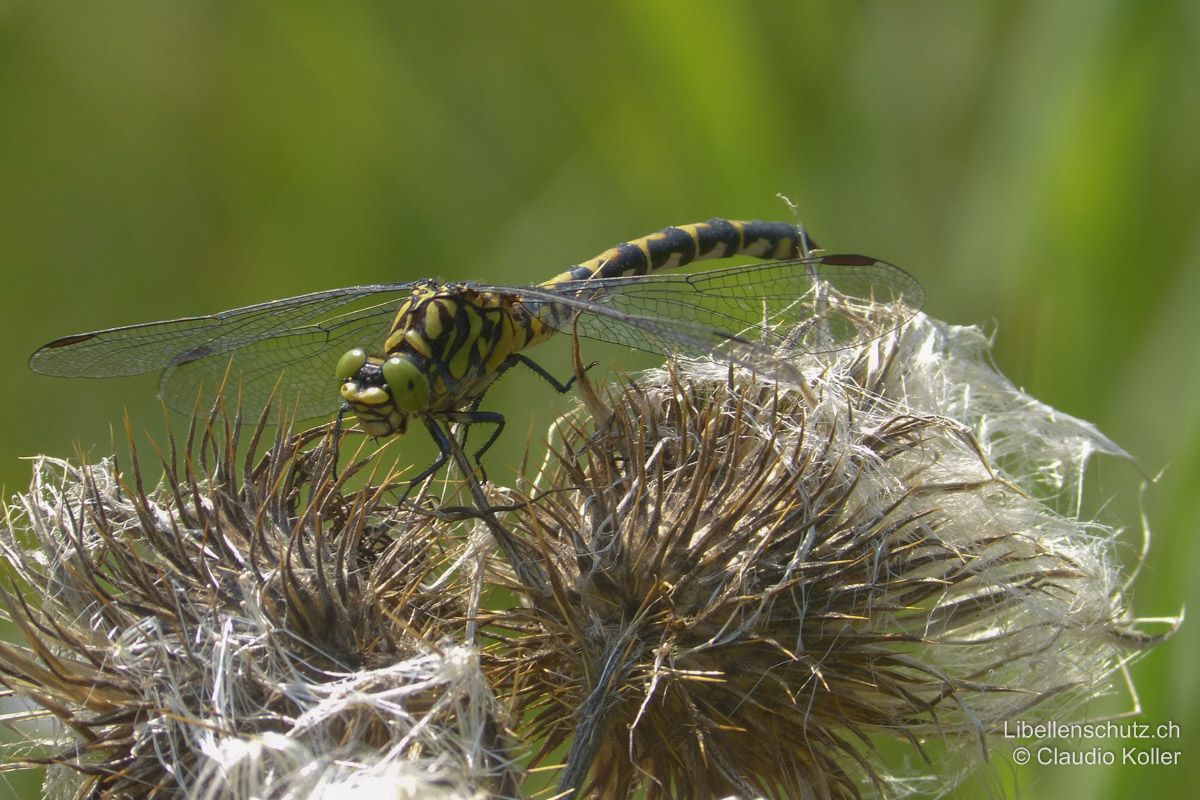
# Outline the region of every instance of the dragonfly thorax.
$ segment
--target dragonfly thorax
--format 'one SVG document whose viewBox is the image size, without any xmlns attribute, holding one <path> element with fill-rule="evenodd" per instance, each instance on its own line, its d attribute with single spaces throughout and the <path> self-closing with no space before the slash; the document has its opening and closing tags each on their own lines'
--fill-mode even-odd
<svg viewBox="0 0 1200 800">
<path fill-rule="evenodd" d="M 406 354 L 394 354 L 386 358 L 370 355 L 359 347 L 344 353 L 337 365 L 336 376 L 341 383 L 340 392 L 344 401 L 344 409 L 355 413 L 363 429 L 372 436 L 386 436 L 407 431 L 408 416 L 428 411 L 430 403 L 430 387 L 428 379 L 416 358 Z"/>
<path fill-rule="evenodd" d="M 336 368 L 345 410 L 354 412 L 365 431 L 377 437 L 403 432 L 411 415 L 444 419 L 474 404 L 512 361 L 513 354 L 531 343 L 535 323 L 527 313 L 516 310 L 516 294 L 482 291 L 469 284 L 443 284 L 423 282 L 414 287 L 411 297 L 399 307 L 380 357 L 359 348 L 344 353 Z"/>
</svg>

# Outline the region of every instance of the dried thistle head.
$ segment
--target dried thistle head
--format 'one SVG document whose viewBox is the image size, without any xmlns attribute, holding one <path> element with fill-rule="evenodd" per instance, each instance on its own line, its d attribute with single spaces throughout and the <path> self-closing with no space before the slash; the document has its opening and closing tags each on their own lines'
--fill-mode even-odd
<svg viewBox="0 0 1200 800">
<path fill-rule="evenodd" d="M 329 474 L 320 432 L 278 437 L 261 464 L 238 468 L 235 427 L 214 428 L 211 424 L 180 457 L 165 461 L 166 477 L 153 492 L 144 488 L 139 466 L 121 474 L 110 459 L 87 467 L 42 457 L 35 464 L 33 486 L 8 512 L 2 532 L 5 555 L 28 594 L 0 593 L 9 618 L 18 622 L 29 646 L 0 645 L 0 682 L 39 705 L 59 726 L 11 757 L 13 764 L 48 764 L 47 791 L 59 797 L 307 797 L 329 792 L 369 791 L 395 797 L 471 798 L 514 783 L 505 760 L 498 709 L 471 647 L 462 645 L 466 592 L 444 575 L 454 555 L 431 518 L 386 505 L 382 489 L 347 489 L 355 468 L 336 480 Z"/>
<path fill-rule="evenodd" d="M 1110 688 L 1114 672 L 1155 641 L 1135 629 L 1116 569 L 1115 532 L 1067 509 L 1090 454 L 1124 454 L 1090 426 L 1033 401 L 988 367 L 983 336 L 919 317 L 901 331 L 855 348 L 798 357 L 767 382 L 715 362 L 668 368 L 597 393 L 581 379 L 585 405 L 561 426 L 563 437 L 548 465 L 522 489 L 485 488 L 467 479 L 470 506 L 397 504 L 390 474 L 354 489 L 358 463 L 334 477 L 323 432 L 278 436 L 258 464 L 240 463 L 237 428 L 208 419 L 179 454 L 173 442 L 158 489 L 145 489 L 141 470 L 39 459 L 31 490 L 7 510 L 0 543 L 24 593 L 0 593 L 27 646 L 0 645 L 0 681 L 59 724 L 9 762 L 49 764 L 55 796 L 305 796 L 366 790 L 398 797 L 518 796 L 514 755 L 525 749 L 542 768 L 566 751 L 558 782 L 563 797 L 587 790 L 597 797 L 846 797 L 934 792 L 952 785 L 994 747 L 995 729 L 1009 719 L 1066 714 Z M 463 518 L 475 519 L 477 536 L 461 536 Z"/>
<path fill-rule="evenodd" d="M 1042 484 L 1052 463 L 1061 482 L 1076 480 L 1091 452 L 1121 453 L 1091 427 L 1032 401 L 986 365 L 982 335 L 920 318 L 901 333 L 858 348 L 799 360 L 809 384 L 760 383 L 714 364 L 674 368 L 627 381 L 590 405 L 597 424 L 564 422 L 557 453 L 526 496 L 518 496 L 517 536 L 538 552 L 546 575 L 543 585 L 526 587 L 526 612 L 510 615 L 509 657 L 496 680 L 514 687 L 544 744 L 541 758 L 568 748 L 560 790 L 569 793 L 586 786 L 598 797 L 789 797 L 850 797 L 944 790 L 985 757 L 998 726 L 1021 715 L 1063 714 L 1109 688 L 1113 672 L 1152 641 L 1133 630 L 1113 566 L 1113 530 L 1054 511 Z"/>
</svg>

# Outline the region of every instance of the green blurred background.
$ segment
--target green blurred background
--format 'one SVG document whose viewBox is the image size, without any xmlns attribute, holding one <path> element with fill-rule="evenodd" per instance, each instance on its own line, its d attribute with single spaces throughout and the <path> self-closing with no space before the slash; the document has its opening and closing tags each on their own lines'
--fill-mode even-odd
<svg viewBox="0 0 1200 800">
<path fill-rule="evenodd" d="M 34 347 L 65 333 L 216 310 L 331 287 L 433 276 L 518 283 L 539 280 L 622 239 L 706 217 L 789 218 L 776 193 L 789 194 L 816 238 L 829 249 L 867 253 L 903 265 L 925 284 L 930 315 L 996 330 L 996 362 L 1016 383 L 1063 411 L 1093 421 L 1161 479 L 1144 497 L 1155 541 L 1134 597 L 1138 614 L 1167 616 L 1196 596 L 1200 411 L 1200 5 L 1191 2 L 785 3 L 632 2 L 568 3 L 0 2 L 0 267 L 3 271 L 0 473 L 6 496 L 25 487 L 32 453 L 70 455 L 78 441 L 100 456 L 127 408 L 139 430 L 163 431 L 153 378 L 72 382 L 32 375 L 25 362 Z M 1186 628 L 1133 668 L 1147 723 L 1178 722 L 1178 767 L 1016 769 L 1005 754 L 993 755 L 998 787 L 1024 798 L 1178 796 L 1192 788 L 1197 762 L 1199 637 Z M 509 378 L 489 394 L 488 405 L 510 416 L 509 432 L 488 463 L 508 478 L 529 430 L 540 438 L 559 400 L 541 383 Z M 1129 521 L 1135 551 L 1138 508 L 1135 470 L 1113 459 L 1098 464 L 1099 488 L 1134 487 L 1106 510 Z"/>
</svg>

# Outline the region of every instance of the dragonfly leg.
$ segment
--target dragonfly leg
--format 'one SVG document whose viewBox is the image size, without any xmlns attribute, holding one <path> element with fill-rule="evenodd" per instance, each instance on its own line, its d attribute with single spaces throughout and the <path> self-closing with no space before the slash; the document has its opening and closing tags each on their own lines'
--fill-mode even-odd
<svg viewBox="0 0 1200 800">
<path fill-rule="evenodd" d="M 565 382 L 561 382 L 545 369 L 528 357 L 521 354 L 516 354 L 509 357 L 501 368 L 502 371 L 507 369 L 517 364 L 522 364 L 551 384 L 559 393 L 568 393 L 578 377 L 574 375 Z M 594 361 L 585 368 L 590 370 L 598 363 Z"/>
<path fill-rule="evenodd" d="M 450 412 L 441 416 L 448 421 L 470 424 L 485 423 L 496 425 L 495 429 L 484 444 L 474 453 L 473 458 L 480 472 L 482 480 L 486 482 L 488 477 L 481 461 L 482 457 L 498 438 L 503 430 L 506 422 L 504 416 L 496 412 L 476 411 L 477 403 L 474 403 L 471 410 L 458 412 Z M 435 438 L 443 452 L 441 458 L 443 462 L 449 449 L 449 442 L 444 439 L 444 434 L 439 433 Z"/>
<path fill-rule="evenodd" d="M 408 487 L 405 491 L 401 501 L 407 497 L 419 483 L 435 473 L 446 463 L 451 454 L 452 450 L 449 439 L 435 420 L 427 418 L 424 421 L 427 428 L 438 447 L 439 453 L 433 462 L 410 481 Z"/>
<path fill-rule="evenodd" d="M 478 412 L 483 400 L 483 396 L 481 395 L 473 400 L 468 409 L 468 412 L 473 414 Z M 465 451 L 470 432 L 470 426 L 469 424 L 464 427 L 461 443 Z"/>
<path fill-rule="evenodd" d="M 515 354 L 506 359 L 497 370 L 497 377 L 518 364 L 524 365 L 548 382 L 560 393 L 568 393 L 578 377 L 574 376 L 564 382 L 560 381 L 544 368 L 528 357 L 520 354 Z M 484 445 L 475 455 L 476 465 L 486 474 L 479 459 L 499 436 L 504 424 L 504 419 L 501 415 L 478 411 L 483 398 L 483 394 L 473 400 L 468 411 L 456 413 L 465 414 L 470 418 L 455 421 L 476 422 L 491 422 L 498 426 Z M 470 429 L 469 427 L 464 431 L 462 442 L 465 448 Z M 589 370 L 599 362 L 593 361 L 584 368 Z"/>
<path fill-rule="evenodd" d="M 505 426 L 505 419 L 501 414 L 494 412 L 482 412 L 478 410 L 483 398 L 482 395 L 473 401 L 468 411 L 445 415 L 447 420 L 470 423 L 487 422 L 497 426 L 484 444 L 474 455 L 475 462 L 485 482 L 487 480 L 486 471 L 481 461 L 482 457 L 498 438 Z M 525 366 L 548 382 L 560 393 L 569 393 L 578 376 L 574 375 L 564 382 L 559 380 L 547 370 L 528 357 L 521 354 L 514 354 L 504 361 L 498 369 L 498 374 L 502 374 L 509 369 L 519 364 Z M 463 444 L 465 445 L 470 428 L 468 426 L 463 435 Z M 584 368 L 588 371 L 599 363 L 594 361 Z"/>
<path fill-rule="evenodd" d="M 443 467 L 450 457 L 450 441 L 441 427 L 435 420 L 425 419 L 425 425 L 438 448 L 438 457 L 433 459 L 433 463 L 419 472 L 413 480 L 408 483 L 409 491 L 419 483 Z"/>
</svg>

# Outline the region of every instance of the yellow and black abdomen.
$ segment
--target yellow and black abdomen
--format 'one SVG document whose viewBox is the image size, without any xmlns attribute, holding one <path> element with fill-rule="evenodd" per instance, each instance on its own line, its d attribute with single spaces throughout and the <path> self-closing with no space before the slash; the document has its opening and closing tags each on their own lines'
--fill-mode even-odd
<svg viewBox="0 0 1200 800">
<path fill-rule="evenodd" d="M 765 259 L 784 259 L 801 257 L 816 244 L 807 239 L 799 225 L 781 222 L 743 221 L 715 218 L 705 222 L 665 228 L 658 232 L 616 245 L 591 259 L 574 266 L 540 285 L 550 287 L 567 281 L 642 275 L 700 260 L 747 256 Z"/>
</svg>

